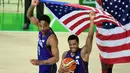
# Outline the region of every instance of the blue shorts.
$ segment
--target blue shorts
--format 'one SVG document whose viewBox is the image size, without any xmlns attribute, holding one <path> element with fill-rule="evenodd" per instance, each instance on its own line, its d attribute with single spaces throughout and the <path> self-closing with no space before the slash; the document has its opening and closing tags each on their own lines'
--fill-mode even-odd
<svg viewBox="0 0 130 73">
<path fill-rule="evenodd" d="M 56 73 L 57 69 L 57 65 L 55 64 L 51 65 L 40 65 L 39 68 L 39 73 Z"/>
</svg>

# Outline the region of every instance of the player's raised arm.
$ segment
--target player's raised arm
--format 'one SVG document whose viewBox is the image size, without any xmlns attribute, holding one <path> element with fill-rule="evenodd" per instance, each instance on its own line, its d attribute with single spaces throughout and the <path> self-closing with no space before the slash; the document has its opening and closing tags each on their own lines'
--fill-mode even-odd
<svg viewBox="0 0 130 73">
<path fill-rule="evenodd" d="M 39 1 L 37 0 L 33 0 L 32 3 L 32 4 L 29 8 L 27 12 L 27 16 L 30 20 L 31 22 L 37 26 L 38 26 L 39 21 L 38 20 L 38 19 L 34 17 L 33 12 L 35 7 L 38 5 Z"/>
<path fill-rule="evenodd" d="M 86 39 L 86 41 L 85 46 L 84 46 L 82 51 L 84 55 L 85 54 L 89 55 L 91 53 L 92 45 L 93 38 L 94 32 L 94 20 L 95 14 L 92 10 L 90 13 L 90 25 L 88 35 Z"/>
</svg>

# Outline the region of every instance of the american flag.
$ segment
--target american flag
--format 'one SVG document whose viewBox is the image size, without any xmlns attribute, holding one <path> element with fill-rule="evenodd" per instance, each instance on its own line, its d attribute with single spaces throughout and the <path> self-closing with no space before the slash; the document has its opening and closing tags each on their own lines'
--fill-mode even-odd
<svg viewBox="0 0 130 73">
<path fill-rule="evenodd" d="M 99 27 L 97 26 L 96 38 L 96 42 L 98 47 L 100 51 L 100 57 L 102 62 L 110 64 L 121 63 L 125 63 L 130 62 L 130 0 L 97 0 L 104 10 L 109 13 L 121 23 L 126 30 L 124 30 L 118 26 L 111 23 L 104 22 L 102 26 L 103 27 Z"/>
<path fill-rule="evenodd" d="M 95 24 L 101 24 L 101 22 L 110 22 L 114 23 L 119 26 L 121 26 L 121 24 L 112 16 L 108 13 L 104 11 L 102 11 L 98 9 L 92 7 L 81 5 L 75 4 L 71 4 L 63 2 L 60 2 L 52 1 L 50 2 L 45 2 L 46 7 L 50 10 L 53 15 L 60 21 L 58 22 L 62 22 L 60 23 L 71 32 L 78 35 L 89 27 L 90 21 L 90 19 L 89 14 L 91 10 L 95 11 L 96 15 L 95 20 L 94 19 Z"/>
<path fill-rule="evenodd" d="M 60 23 L 71 32 L 76 34 L 78 35 L 82 32 L 88 28 L 89 28 L 90 21 L 89 14 L 91 10 L 95 11 L 96 15 L 94 22 L 95 23 L 97 27 L 96 38 L 97 45 L 100 51 L 100 57 L 103 62 L 111 64 L 118 63 L 123 63 L 130 62 L 130 36 L 129 30 L 130 32 L 130 24 L 129 26 L 130 18 L 130 7 L 129 9 L 130 1 L 128 0 L 103 0 L 102 5 L 105 11 L 102 11 L 96 8 L 75 4 L 71 4 L 63 2 L 45 2 L 46 7 L 50 10 L 53 15 L 58 19 Z M 123 24 L 124 28 L 121 27 Z M 125 31 L 124 29 L 125 27 Z M 119 21 L 121 22 L 118 22 Z"/>
</svg>

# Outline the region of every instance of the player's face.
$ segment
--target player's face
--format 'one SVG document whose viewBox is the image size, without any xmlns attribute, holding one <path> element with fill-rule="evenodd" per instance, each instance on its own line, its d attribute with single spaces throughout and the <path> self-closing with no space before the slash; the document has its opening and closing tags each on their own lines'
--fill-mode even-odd
<svg viewBox="0 0 130 73">
<path fill-rule="evenodd" d="M 44 34 L 48 32 L 49 30 L 49 24 L 45 21 L 40 21 L 39 26 L 40 31 Z"/>
<path fill-rule="evenodd" d="M 75 40 L 70 40 L 68 41 L 71 52 L 73 52 L 73 53 L 77 51 L 79 48 L 79 43 Z"/>
</svg>

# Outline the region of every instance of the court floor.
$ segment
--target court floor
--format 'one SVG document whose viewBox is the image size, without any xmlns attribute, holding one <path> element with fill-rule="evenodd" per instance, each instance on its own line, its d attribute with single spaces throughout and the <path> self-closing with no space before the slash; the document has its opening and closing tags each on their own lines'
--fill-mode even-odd
<svg viewBox="0 0 130 73">
<path fill-rule="evenodd" d="M 28 31 L 24 32 L 15 31 L 17 32 L 7 31 L 0 31 L 0 73 L 38 73 L 38 67 L 36 66 L 34 66 L 28 61 L 33 58 L 37 58 L 37 40 L 37 33 L 39 32 L 32 32 Z M 89 72 L 92 73 L 101 73 L 101 68 L 99 58 L 99 52 L 96 45 L 95 41 L 95 37 L 93 43 L 93 48 L 92 52 L 90 56 L 89 65 Z M 63 52 L 64 51 L 68 50 L 67 37 L 68 37 L 70 33 L 64 32 L 56 32 L 59 42 L 59 47 L 60 55 L 60 59 L 61 61 L 61 55 Z M 119 64 L 114 66 L 114 68 L 113 73 L 130 73 L 130 64 L 126 63 L 127 64 Z M 80 47 L 84 45 L 85 40 L 87 33 L 81 33 L 83 34 L 79 35 L 80 43 Z M 58 63 L 58 67 L 59 67 L 60 61 Z"/>
</svg>

